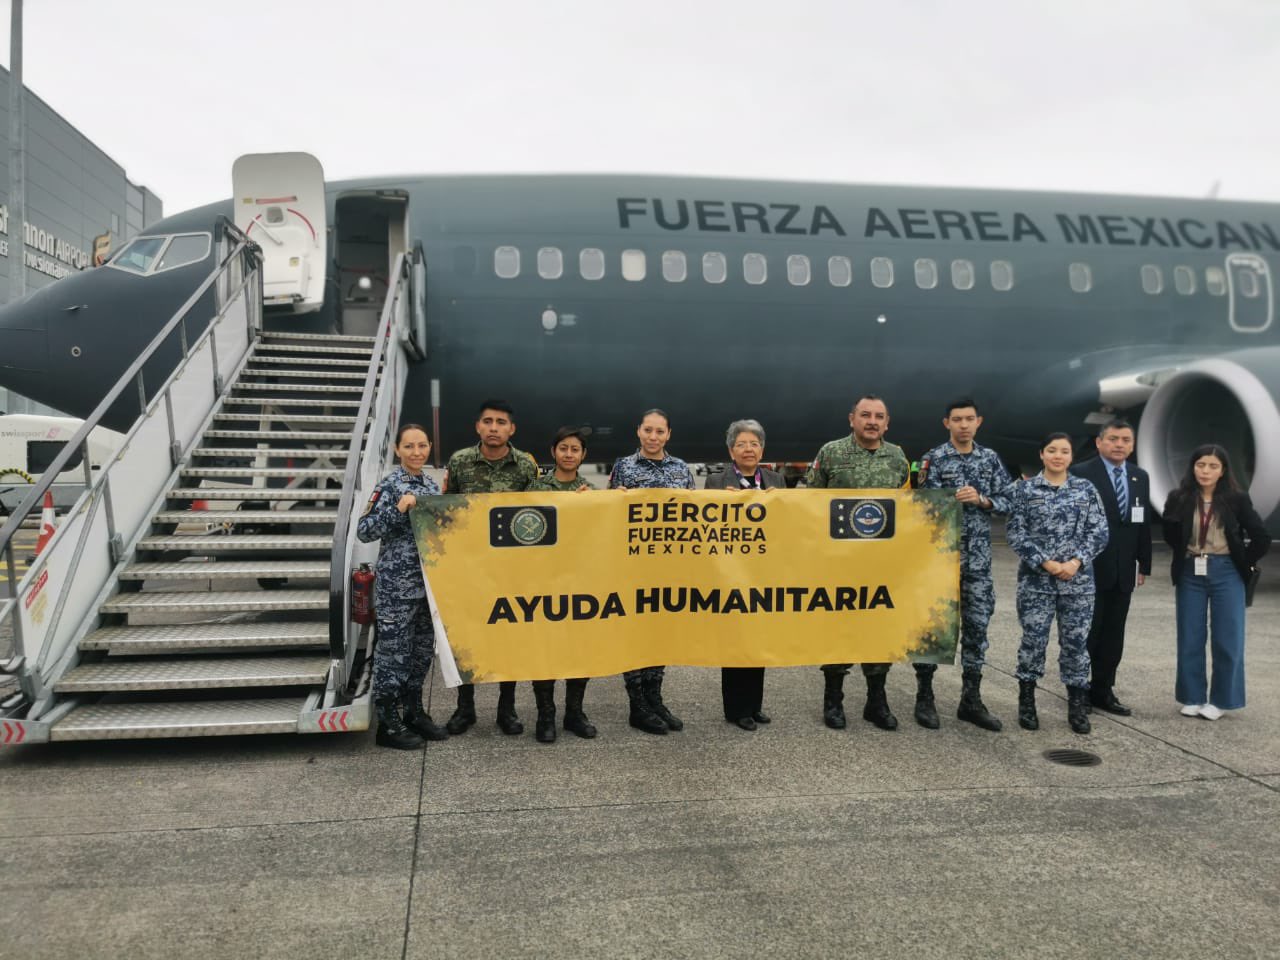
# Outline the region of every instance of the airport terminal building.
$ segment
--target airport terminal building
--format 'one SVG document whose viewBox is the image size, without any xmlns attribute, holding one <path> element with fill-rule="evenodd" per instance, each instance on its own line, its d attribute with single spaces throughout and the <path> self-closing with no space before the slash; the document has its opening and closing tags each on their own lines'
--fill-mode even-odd
<svg viewBox="0 0 1280 960">
<path fill-rule="evenodd" d="M 0 67 L 0 215 L 0 304 L 11 300 L 9 257 L 21 248 L 25 259 L 26 293 L 42 287 L 71 272 L 93 267 L 95 255 L 100 258 L 163 216 L 161 200 L 149 190 L 130 181 L 123 168 L 63 118 L 53 108 L 28 89 L 26 93 L 25 190 L 26 224 L 15 224 L 10 217 L 9 122 L 9 70 Z M 46 413 L 49 409 L 0 388 L 0 413 Z"/>
</svg>

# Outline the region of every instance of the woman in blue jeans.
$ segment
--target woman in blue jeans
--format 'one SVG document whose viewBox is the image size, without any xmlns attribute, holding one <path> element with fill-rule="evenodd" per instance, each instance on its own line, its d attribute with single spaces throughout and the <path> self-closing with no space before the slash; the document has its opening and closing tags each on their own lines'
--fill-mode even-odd
<svg viewBox="0 0 1280 960">
<path fill-rule="evenodd" d="M 1220 445 L 1206 444 L 1194 450 L 1180 486 L 1168 497 L 1163 514 L 1163 537 L 1173 550 L 1172 577 L 1176 589 L 1177 665 L 1175 694 L 1184 716 L 1218 720 L 1224 711 L 1245 707 L 1244 651 L 1245 631 L 1245 586 L 1258 560 L 1266 554 L 1272 540 L 1248 497 L 1235 480 L 1227 453 Z M 1206 681 L 1206 640 L 1213 655 L 1212 683 Z"/>
</svg>

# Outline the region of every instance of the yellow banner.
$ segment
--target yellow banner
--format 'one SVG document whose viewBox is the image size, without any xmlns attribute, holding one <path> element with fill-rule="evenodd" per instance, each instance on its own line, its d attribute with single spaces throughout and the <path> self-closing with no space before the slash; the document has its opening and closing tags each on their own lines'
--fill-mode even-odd
<svg viewBox="0 0 1280 960">
<path fill-rule="evenodd" d="M 650 665 L 775 667 L 839 662 L 954 661 L 959 629 L 960 508 L 950 491 L 846 490 L 692 491 L 661 490 L 493 494 L 423 498 L 411 515 L 432 605 L 440 662 L 446 683 L 604 676 Z"/>
</svg>

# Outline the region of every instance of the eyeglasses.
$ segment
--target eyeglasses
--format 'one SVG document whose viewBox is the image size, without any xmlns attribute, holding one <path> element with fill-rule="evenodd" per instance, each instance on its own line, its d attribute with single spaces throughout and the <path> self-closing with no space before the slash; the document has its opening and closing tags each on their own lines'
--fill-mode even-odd
<svg viewBox="0 0 1280 960">
<path fill-rule="evenodd" d="M 762 448 L 762 443 L 758 440 L 753 439 L 744 441 L 737 441 L 733 444 L 732 449 L 745 449 L 754 448 L 758 449 Z"/>
</svg>

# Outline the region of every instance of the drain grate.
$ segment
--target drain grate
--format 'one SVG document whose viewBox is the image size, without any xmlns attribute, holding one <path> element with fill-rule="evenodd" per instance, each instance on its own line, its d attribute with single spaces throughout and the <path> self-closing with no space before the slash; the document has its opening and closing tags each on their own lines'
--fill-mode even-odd
<svg viewBox="0 0 1280 960">
<path fill-rule="evenodd" d="M 1043 757 L 1051 762 L 1066 766 L 1083 767 L 1100 765 L 1102 761 L 1100 756 L 1090 752 L 1076 749 L 1050 749 L 1043 752 Z"/>
</svg>

